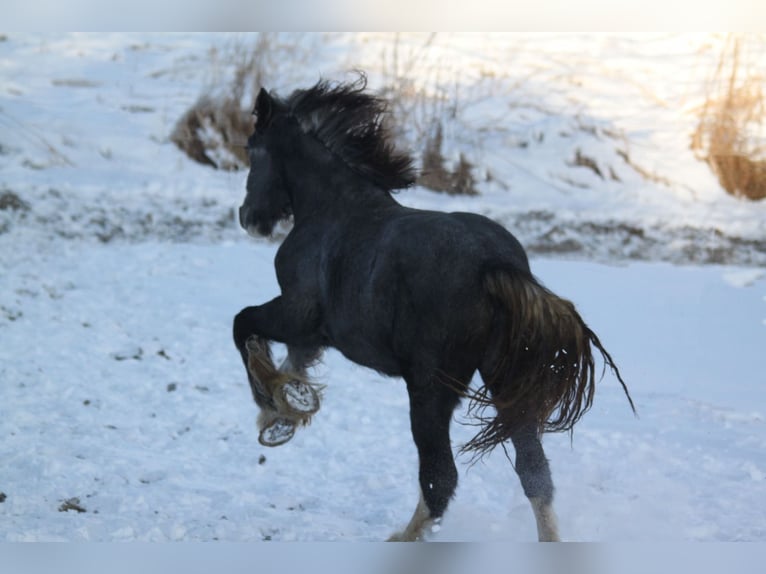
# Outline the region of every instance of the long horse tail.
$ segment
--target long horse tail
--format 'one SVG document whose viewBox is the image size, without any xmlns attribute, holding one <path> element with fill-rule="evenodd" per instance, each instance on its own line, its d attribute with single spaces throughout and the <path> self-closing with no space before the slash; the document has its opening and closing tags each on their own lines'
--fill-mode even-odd
<svg viewBox="0 0 766 574">
<path fill-rule="evenodd" d="M 538 433 L 569 431 L 591 407 L 594 395 L 597 371 L 594 356 L 596 350 L 602 355 L 604 366 L 601 377 L 608 366 L 619 381 L 634 413 L 635 407 L 617 366 L 596 335 L 586 324 L 571 302 L 556 295 L 538 283 L 531 274 L 509 270 L 492 270 L 484 275 L 484 288 L 492 304 L 494 319 L 488 348 L 479 369 L 485 384 L 473 395 L 469 409 L 480 417 L 480 432 L 463 447 L 463 451 L 474 451 L 480 455 L 507 441 L 521 428 L 535 425 Z M 495 416 L 485 416 L 484 408 L 494 406 Z"/>
</svg>

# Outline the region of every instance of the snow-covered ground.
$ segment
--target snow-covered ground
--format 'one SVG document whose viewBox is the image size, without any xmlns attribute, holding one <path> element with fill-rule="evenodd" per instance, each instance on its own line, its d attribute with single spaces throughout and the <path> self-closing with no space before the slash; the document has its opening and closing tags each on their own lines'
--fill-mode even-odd
<svg viewBox="0 0 766 574">
<path fill-rule="evenodd" d="M 233 214 L 243 195 L 244 174 L 217 172 L 191 162 L 167 140 L 176 120 L 203 90 L 226 77 L 226 67 L 210 64 L 232 38 L 213 35 L 9 35 L 0 41 L 0 202 L 0 342 L 0 540 L 227 540 L 381 540 L 407 522 L 417 500 L 416 453 L 409 434 L 404 384 L 353 365 L 332 351 L 312 374 L 328 388 L 315 421 L 284 447 L 268 450 L 257 443 L 254 404 L 230 336 L 231 317 L 243 306 L 268 300 L 278 292 L 271 264 L 277 244 L 249 239 L 237 227 Z M 533 270 L 549 287 L 574 301 L 621 367 L 641 416 L 633 418 L 618 384 L 608 375 L 599 386 L 594 407 L 570 437 L 550 434 L 544 441 L 554 474 L 562 536 L 572 540 L 766 540 L 766 271 L 766 206 L 730 198 L 673 132 L 692 123 L 677 102 L 694 100 L 691 62 L 714 59 L 715 37 L 492 37 L 437 37 L 422 70 L 466 70 L 464 112 L 449 127 L 446 151 L 463 150 L 491 177 L 474 197 L 448 197 L 417 188 L 397 196 L 411 205 L 483 212 L 505 223 L 533 248 Z M 534 520 L 511 466 L 500 451 L 471 467 L 462 463 L 459 490 L 435 540 L 535 540 Z M 357 66 L 369 68 L 371 82 L 383 82 L 392 38 L 373 35 L 290 36 L 276 88 L 284 92 Z M 525 112 L 498 113 L 514 69 L 525 70 Z M 589 170 L 566 165 L 577 146 L 620 175 L 621 183 L 602 181 Z M 617 147 L 670 184 L 640 178 L 618 162 Z M 473 435 L 461 410 L 452 428 L 456 446 Z M 399 37 L 399 55 L 422 44 L 426 37 Z M 578 122 L 592 128 L 555 139 Z M 540 115 L 532 117 L 530 97 L 540 95 Z M 675 71 L 689 72 L 677 83 L 661 83 Z M 604 131 L 622 133 L 618 147 Z M 473 74 L 498 81 L 483 85 Z"/>
</svg>

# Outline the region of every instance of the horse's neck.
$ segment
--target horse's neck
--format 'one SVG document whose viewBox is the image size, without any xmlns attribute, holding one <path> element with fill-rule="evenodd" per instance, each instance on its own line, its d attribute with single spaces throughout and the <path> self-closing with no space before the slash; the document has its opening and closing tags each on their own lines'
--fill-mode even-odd
<svg viewBox="0 0 766 574">
<path fill-rule="evenodd" d="M 296 223 L 320 214 L 336 214 L 350 211 L 377 210 L 396 203 L 389 193 L 375 186 L 350 170 L 345 165 L 325 166 L 318 167 L 296 166 L 295 170 L 287 170 L 291 174 L 288 183 L 291 192 L 294 219 Z"/>
</svg>

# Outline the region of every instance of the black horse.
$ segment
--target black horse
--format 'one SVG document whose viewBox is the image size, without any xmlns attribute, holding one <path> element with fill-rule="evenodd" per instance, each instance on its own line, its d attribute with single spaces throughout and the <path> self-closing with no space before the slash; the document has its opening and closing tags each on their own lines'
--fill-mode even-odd
<svg viewBox="0 0 766 574">
<path fill-rule="evenodd" d="M 544 431 L 569 431 L 592 404 L 596 374 L 593 350 L 598 350 L 623 387 L 633 409 L 632 400 L 613 360 L 570 302 L 551 293 L 532 276 L 524 248 L 506 229 L 481 215 L 417 210 L 401 206 L 391 192 L 412 185 L 416 176 L 409 156 L 394 149 L 384 124 L 385 102 L 365 91 L 364 77 L 357 82 L 342 85 L 323 82 L 280 99 L 261 88 L 255 105 L 256 125 L 247 143 L 251 165 L 247 181 L 247 195 L 239 213 L 240 223 L 250 234 L 270 235 L 278 221 L 292 217 L 294 224 L 278 251 L 274 264 L 282 294 L 266 304 L 244 308 L 233 321 L 234 340 L 246 365 L 255 400 L 261 409 L 260 423 L 265 444 L 280 444 L 292 436 L 292 426 L 318 409 L 318 399 L 303 381 L 306 367 L 318 358 L 325 347 L 335 347 L 351 361 L 405 380 L 410 401 L 411 430 L 419 456 L 420 501 L 408 526 L 394 540 L 421 540 L 430 525 L 441 519 L 456 488 L 457 473 L 450 441 L 450 421 L 461 398 L 471 398 L 471 408 L 480 418 L 480 431 L 463 449 L 480 455 L 510 439 L 516 450 L 515 469 L 535 514 L 540 541 L 559 539 L 552 504 L 554 488 L 540 439 Z M 268 340 L 287 344 L 288 356 L 281 370 L 290 372 L 297 398 L 292 411 L 273 396 Z M 468 387 L 477 369 L 484 384 L 478 391 Z M 257 356 L 264 360 L 259 372 Z"/>
</svg>

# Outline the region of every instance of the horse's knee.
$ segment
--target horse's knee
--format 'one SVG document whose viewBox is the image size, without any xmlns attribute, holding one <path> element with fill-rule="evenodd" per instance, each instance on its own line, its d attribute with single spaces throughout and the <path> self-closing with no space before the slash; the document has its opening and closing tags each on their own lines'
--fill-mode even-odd
<svg viewBox="0 0 766 574">
<path fill-rule="evenodd" d="M 249 336 L 253 334 L 249 310 L 251 308 L 243 308 L 234 318 L 232 328 L 234 342 L 238 349 L 243 350 L 245 342 Z"/>
</svg>

